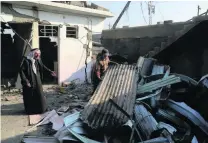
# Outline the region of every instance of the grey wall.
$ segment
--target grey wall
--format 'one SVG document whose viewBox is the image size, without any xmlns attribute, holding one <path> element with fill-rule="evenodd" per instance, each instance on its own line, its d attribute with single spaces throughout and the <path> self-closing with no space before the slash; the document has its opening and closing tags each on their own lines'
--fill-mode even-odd
<svg viewBox="0 0 208 143">
<path fill-rule="evenodd" d="M 174 35 L 176 31 L 181 30 L 184 28 L 185 23 L 174 23 L 172 24 L 164 24 L 148 26 L 136 27 L 130 28 L 126 28 L 111 30 L 104 30 L 102 33 L 101 42 L 103 46 L 109 50 L 111 54 L 119 54 L 122 56 L 126 57 L 131 62 L 136 62 L 139 56 L 144 56 L 148 51 L 153 50 L 154 47 L 161 47 L 161 42 L 166 42 L 168 38 L 168 36 Z"/>
<path fill-rule="evenodd" d="M 157 59 L 162 63 L 170 65 L 172 73 L 173 72 L 174 72 L 187 75 L 188 76 L 198 79 L 202 77 L 203 75 L 208 74 L 208 57 L 208 43 L 207 39 L 208 35 L 207 30 L 208 32 L 208 20 L 207 20 L 200 23 L 190 30 L 190 31 L 180 38 L 168 48 L 161 52 L 157 55 L 154 57 Z"/>
<path fill-rule="evenodd" d="M 126 58 L 127 58 L 130 63 L 136 61 L 137 61 L 138 58 L 140 54 L 139 49 L 140 51 L 140 39 L 136 38 L 129 38 L 127 39 L 107 39 L 103 40 L 102 45 L 103 43 L 104 47 L 108 49 L 111 54 L 117 54 L 122 56 Z"/>
<path fill-rule="evenodd" d="M 148 26 L 132 27 L 128 28 L 121 28 L 113 30 L 103 30 L 102 33 L 102 38 L 105 39 L 111 39 L 128 38 L 136 38 L 153 37 L 163 37 L 168 36 L 174 34 L 174 32 L 179 30 L 183 29 L 183 26 L 188 23 L 181 22 L 181 23 L 163 24 L 154 25 Z"/>
</svg>

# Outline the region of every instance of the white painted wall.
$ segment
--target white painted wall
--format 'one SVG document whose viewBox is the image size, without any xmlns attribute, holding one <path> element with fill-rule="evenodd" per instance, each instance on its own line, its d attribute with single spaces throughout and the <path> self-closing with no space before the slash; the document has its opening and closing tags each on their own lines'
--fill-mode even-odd
<svg viewBox="0 0 208 143">
<path fill-rule="evenodd" d="M 80 79 L 77 81 L 82 82 L 86 81 L 85 80 L 85 65 L 86 51 L 84 48 L 84 44 L 87 44 L 88 41 L 86 36 L 88 31 L 84 28 L 83 27 L 79 27 L 79 37 L 83 37 L 82 39 L 78 40 L 79 39 L 70 38 L 66 38 L 66 34 L 65 29 L 66 31 L 66 26 L 64 25 L 63 27 L 59 29 L 59 54 L 59 67 L 60 71 L 59 76 L 59 84 L 63 82 L 68 82 L 76 79 Z M 91 60 L 91 56 L 89 56 L 87 60 L 88 60 L 88 67 L 87 71 L 88 75 L 88 80 L 90 80 Z M 92 48 L 92 43 L 90 43 L 90 48 Z"/>
<path fill-rule="evenodd" d="M 102 32 L 102 31 L 104 27 L 104 22 L 105 18 L 90 16 L 78 15 L 78 14 L 76 15 L 72 13 L 73 14 L 60 14 L 48 12 L 40 11 L 38 11 L 38 17 L 41 21 L 44 20 L 45 20 L 51 23 L 52 24 L 58 25 L 61 24 L 68 24 L 82 26 L 87 27 L 91 27 L 91 21 L 92 23 L 92 31 L 95 32 Z M 33 11 L 28 9 L 16 8 L 14 8 L 16 11 L 22 14 L 26 14 L 30 16 L 34 16 Z"/>
</svg>

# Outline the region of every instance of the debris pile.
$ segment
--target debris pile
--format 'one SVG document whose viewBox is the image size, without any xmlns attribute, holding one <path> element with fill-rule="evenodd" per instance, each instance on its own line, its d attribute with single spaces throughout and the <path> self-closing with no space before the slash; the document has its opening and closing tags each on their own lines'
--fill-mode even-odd
<svg viewBox="0 0 208 143">
<path fill-rule="evenodd" d="M 140 57 L 136 65 L 115 65 L 109 68 L 104 78 L 92 96 L 87 104 L 84 104 L 84 109 L 80 109 L 79 111 L 70 112 L 71 108 L 63 107 L 56 111 L 54 110 L 47 114 L 46 117 L 35 126 L 45 123 L 51 122 L 53 125 L 53 129 L 57 131 L 53 137 L 37 138 L 37 141 L 57 143 L 72 142 L 95 143 L 167 143 L 175 143 L 173 142 L 182 143 L 187 142 L 191 143 L 206 142 L 208 141 L 208 110 L 207 106 L 208 100 L 208 75 L 204 76 L 198 81 L 185 75 L 171 73 L 171 67 L 158 63 L 155 59 Z M 66 93 L 75 95 L 79 98 L 86 95 L 85 92 L 79 92 L 86 87 L 79 86 L 75 86 L 80 88 L 74 88 L 73 90 L 65 89 Z M 24 136 L 23 143 L 36 142 L 34 137 Z"/>
</svg>

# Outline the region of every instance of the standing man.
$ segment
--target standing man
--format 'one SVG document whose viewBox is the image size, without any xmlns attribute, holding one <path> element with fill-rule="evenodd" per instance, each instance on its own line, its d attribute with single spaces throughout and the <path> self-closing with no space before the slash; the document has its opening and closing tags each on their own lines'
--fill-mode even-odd
<svg viewBox="0 0 208 143">
<path fill-rule="evenodd" d="M 96 62 L 93 67 L 92 71 L 92 75 L 91 75 L 94 88 L 94 92 L 95 91 L 100 82 L 101 81 L 102 81 L 104 75 L 108 67 L 109 61 L 110 63 L 109 57 L 109 53 L 107 49 L 103 49 L 102 52 L 97 55 Z"/>
<path fill-rule="evenodd" d="M 46 101 L 46 99 L 43 92 L 42 84 L 43 74 L 43 70 L 47 70 L 51 75 L 55 77 L 56 76 L 55 72 L 52 71 L 45 66 L 42 62 L 40 58 L 41 53 L 39 49 L 35 48 L 37 49 L 32 49 L 27 57 L 24 57 L 20 72 L 21 81 L 23 88 L 23 98 L 25 110 L 27 114 L 40 114 L 45 112 L 47 108 Z"/>
</svg>

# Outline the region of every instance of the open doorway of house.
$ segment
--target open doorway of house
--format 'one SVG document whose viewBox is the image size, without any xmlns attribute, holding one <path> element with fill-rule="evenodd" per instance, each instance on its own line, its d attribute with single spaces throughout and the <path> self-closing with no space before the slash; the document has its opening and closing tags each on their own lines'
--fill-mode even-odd
<svg viewBox="0 0 208 143">
<path fill-rule="evenodd" d="M 39 40 L 39 45 L 41 52 L 41 57 L 42 61 L 46 67 L 47 67 L 51 70 L 56 72 L 58 77 L 58 67 L 57 62 L 58 58 L 58 46 L 56 40 L 56 38 L 50 37 L 40 37 Z M 43 84 L 57 84 L 59 79 L 52 77 L 50 73 L 44 70 L 43 75 Z"/>
</svg>

